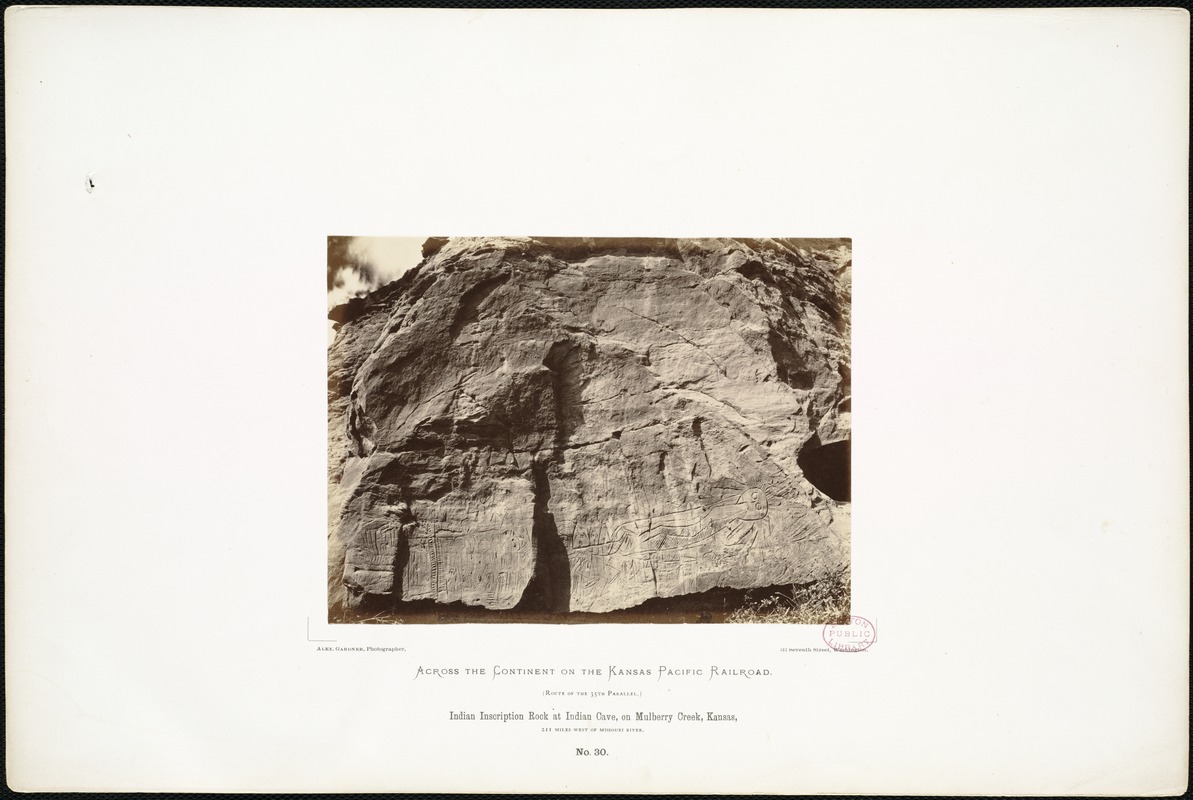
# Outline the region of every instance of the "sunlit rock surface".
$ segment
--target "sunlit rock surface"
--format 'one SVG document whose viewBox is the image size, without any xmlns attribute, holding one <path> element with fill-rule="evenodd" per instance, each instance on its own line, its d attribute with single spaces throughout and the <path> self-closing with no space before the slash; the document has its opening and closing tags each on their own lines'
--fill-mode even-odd
<svg viewBox="0 0 1193 800">
<path fill-rule="evenodd" d="M 845 239 L 591 239 L 457 238 L 427 240 L 422 263 L 399 280 L 332 310 L 338 333 L 329 351 L 329 598 L 332 606 L 385 609 L 398 601 L 421 600 L 543 612 L 607 611 L 719 587 L 743 588 L 812 581 L 849 568 L 850 241 Z"/>
</svg>

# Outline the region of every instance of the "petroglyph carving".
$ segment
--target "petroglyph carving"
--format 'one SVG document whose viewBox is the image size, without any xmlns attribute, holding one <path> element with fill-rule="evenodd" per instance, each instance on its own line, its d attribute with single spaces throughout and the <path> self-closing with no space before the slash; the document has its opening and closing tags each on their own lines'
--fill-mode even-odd
<svg viewBox="0 0 1193 800">
<path fill-rule="evenodd" d="M 730 547 L 749 546 L 758 534 L 758 525 L 765 525 L 769 507 L 767 496 L 761 489 L 751 488 L 739 495 L 734 502 L 715 505 L 710 508 L 696 507 L 656 517 L 648 517 L 620 525 L 609 536 L 578 549 L 588 550 L 590 554 L 608 556 L 681 550 L 718 537 L 721 544 Z"/>
<path fill-rule="evenodd" d="M 848 476 L 851 248 L 844 239 L 542 239 L 526 237 L 455 238 L 428 244 L 422 262 L 396 280 L 330 311 L 336 334 L 328 354 L 328 609 L 340 612 L 421 613 L 435 604 L 505 611 L 518 620 L 625 611 L 650 602 L 649 613 L 685 596 L 817 581 L 849 569 Z"/>
</svg>

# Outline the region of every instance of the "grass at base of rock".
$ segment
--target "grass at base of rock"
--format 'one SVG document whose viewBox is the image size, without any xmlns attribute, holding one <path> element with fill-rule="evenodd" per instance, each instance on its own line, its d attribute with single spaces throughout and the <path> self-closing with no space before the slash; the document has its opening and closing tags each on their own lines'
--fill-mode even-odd
<svg viewBox="0 0 1193 800">
<path fill-rule="evenodd" d="M 850 572 L 846 571 L 819 581 L 801 585 L 792 585 L 787 592 L 777 591 L 729 614 L 724 621 L 729 623 L 824 624 L 847 624 L 850 619 L 850 593 L 851 585 Z"/>
<path fill-rule="evenodd" d="M 594 623 L 776 623 L 818 625 L 848 623 L 850 618 L 850 573 L 846 570 L 817 581 L 796 585 L 783 585 L 746 589 L 716 588 L 704 592 L 667 598 L 653 598 L 635 607 L 603 612 L 550 612 L 519 609 L 493 610 L 457 602 L 442 604 L 427 600 L 399 602 L 388 608 L 350 609 L 339 603 L 330 607 L 328 622 L 334 624 L 505 623 L 563 624 Z"/>
</svg>

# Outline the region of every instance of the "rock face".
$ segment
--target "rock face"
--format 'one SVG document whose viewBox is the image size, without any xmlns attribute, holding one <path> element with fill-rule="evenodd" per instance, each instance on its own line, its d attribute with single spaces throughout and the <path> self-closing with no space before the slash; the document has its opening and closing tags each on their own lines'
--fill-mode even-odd
<svg viewBox="0 0 1193 800">
<path fill-rule="evenodd" d="M 608 611 L 719 587 L 741 588 L 808 582 L 849 568 L 848 486 L 851 247 L 847 239 L 639 239 L 429 238 L 422 263 L 389 285 L 332 310 L 338 333 L 329 353 L 329 600 L 332 606 L 389 609 L 398 601 L 422 600 L 541 612 Z"/>
</svg>

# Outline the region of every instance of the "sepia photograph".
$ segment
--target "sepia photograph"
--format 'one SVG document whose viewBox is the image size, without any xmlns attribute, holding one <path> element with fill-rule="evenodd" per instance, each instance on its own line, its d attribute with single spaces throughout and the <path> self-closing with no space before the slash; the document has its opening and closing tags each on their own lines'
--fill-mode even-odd
<svg viewBox="0 0 1193 800">
<path fill-rule="evenodd" d="M 403 237 L 328 236 L 328 346 L 328 620 L 335 623 L 548 622 L 844 624 L 850 620 L 850 352 L 852 247 L 850 238 L 705 238 Z"/>
<path fill-rule="evenodd" d="M 1189 12 L 1162 8 L 502 8 L 484 3 L 466 8 L 275 8 L 13 5 L 5 10 L 5 780 L 13 792 L 369 795 L 1182 797 L 1189 769 Z"/>
</svg>

